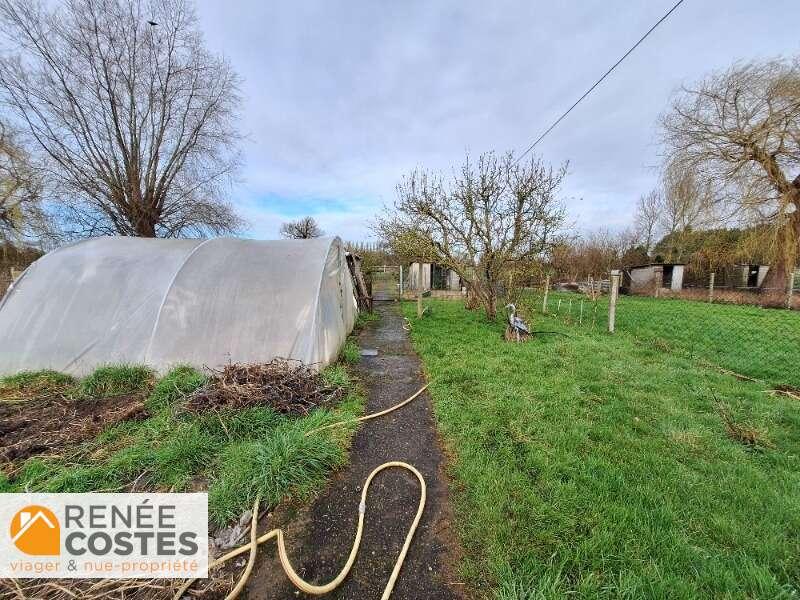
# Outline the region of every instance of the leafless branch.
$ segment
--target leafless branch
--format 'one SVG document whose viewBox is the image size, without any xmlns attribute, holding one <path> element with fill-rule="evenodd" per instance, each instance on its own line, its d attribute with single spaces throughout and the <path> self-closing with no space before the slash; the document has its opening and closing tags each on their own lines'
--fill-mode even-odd
<svg viewBox="0 0 800 600">
<path fill-rule="evenodd" d="M 219 234 L 236 230 L 242 223 L 223 196 L 239 164 L 236 116 L 239 105 L 239 79 L 225 59 L 208 53 L 198 32 L 193 8 L 187 0 L 63 0 L 52 6 L 19 0 L 0 0 L 0 25 L 13 52 L 0 57 L 0 95 L 38 150 L 37 157 L 49 183 L 54 186 L 61 216 L 73 236 L 113 234 L 153 237 Z"/>
<path fill-rule="evenodd" d="M 543 255 L 553 245 L 555 232 L 563 225 L 565 213 L 558 197 L 559 188 L 566 174 L 566 164 L 554 169 L 535 157 L 528 162 L 516 164 L 512 152 L 499 157 L 493 153 L 485 153 L 475 161 L 467 157 L 461 169 L 446 181 L 439 174 L 417 169 L 398 183 L 395 207 L 376 222 L 376 230 L 390 245 L 398 255 L 431 261 L 456 271 L 469 288 L 481 301 L 490 319 L 495 319 L 497 291 L 504 273 L 515 266 Z"/>
<path fill-rule="evenodd" d="M 718 211 L 730 214 L 749 225 L 759 224 L 772 226 L 771 252 L 774 258 L 765 286 L 783 287 L 800 254 L 797 247 L 800 240 L 800 57 L 795 59 L 735 64 L 727 70 L 712 75 L 694 85 L 684 87 L 675 99 L 670 110 L 662 119 L 663 140 L 668 150 L 667 163 L 707 186 L 707 191 Z"/>
</svg>

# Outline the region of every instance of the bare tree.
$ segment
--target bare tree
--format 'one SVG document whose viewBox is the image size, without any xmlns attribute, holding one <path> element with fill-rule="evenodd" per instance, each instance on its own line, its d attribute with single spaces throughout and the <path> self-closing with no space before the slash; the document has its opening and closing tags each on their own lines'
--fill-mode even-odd
<svg viewBox="0 0 800 600">
<path fill-rule="evenodd" d="M 773 260 L 764 286 L 785 288 L 789 274 L 797 262 L 800 237 L 800 89 L 800 58 L 757 63 L 737 64 L 726 71 L 714 74 L 694 85 L 683 89 L 662 121 L 665 142 L 672 159 L 679 161 L 699 178 L 713 184 L 714 202 L 736 214 L 741 220 L 769 225 L 772 232 L 770 243 Z"/>
<path fill-rule="evenodd" d="M 41 194 L 41 181 L 30 162 L 29 156 L 20 146 L 11 131 L 5 124 L 0 122 L 0 242 L 38 241 L 50 234 L 50 220 L 43 206 Z"/>
<path fill-rule="evenodd" d="M 580 279 L 592 278 L 597 280 L 607 278 L 610 270 L 641 263 L 647 261 L 647 255 L 641 243 L 641 235 L 639 231 L 628 229 L 617 231 L 610 231 L 605 228 L 569 238 L 562 238 L 550 254 L 550 267 L 556 277 L 574 282 Z"/>
<path fill-rule="evenodd" d="M 647 253 L 649 253 L 655 241 L 659 225 L 662 206 L 662 196 L 658 190 L 653 190 L 648 193 L 640 196 L 635 207 L 634 222 L 634 226 Z"/>
<path fill-rule="evenodd" d="M 683 261 L 685 252 L 684 237 L 688 236 L 693 230 L 711 227 L 716 219 L 714 211 L 713 193 L 709 181 L 702 181 L 687 167 L 689 163 L 678 158 L 666 164 L 662 178 L 663 192 L 658 195 L 657 220 L 660 231 L 665 234 L 668 241 L 668 261 Z"/>
<path fill-rule="evenodd" d="M 480 156 L 476 164 L 468 158 L 460 170 L 447 182 L 438 174 L 417 169 L 398 183 L 394 210 L 389 210 L 376 222 L 376 230 L 400 256 L 409 256 L 438 263 L 457 272 L 467 286 L 469 292 L 479 299 L 489 319 L 496 318 L 498 287 L 505 273 L 524 262 L 541 257 L 555 241 L 554 235 L 564 222 L 564 211 L 557 194 L 566 172 L 566 164 L 555 170 L 534 157 L 527 163 L 517 163 L 511 152 L 499 158 L 492 152 Z"/>
<path fill-rule="evenodd" d="M 0 27 L 12 51 L 0 57 L 0 96 L 16 117 L 35 146 L 48 181 L 57 186 L 56 197 L 73 236 L 112 234 L 151 237 L 220 234 L 238 229 L 242 223 L 222 196 L 238 165 L 236 114 L 239 106 L 238 79 L 225 59 L 208 53 L 198 30 L 193 7 L 185 0 L 62 0 L 54 5 L 22 0 L 0 0 Z"/>
<path fill-rule="evenodd" d="M 288 222 L 281 224 L 280 231 L 282 237 L 292 239 L 308 239 L 320 237 L 324 235 L 324 231 L 319 226 L 313 217 L 308 216 L 295 221 Z"/>
</svg>

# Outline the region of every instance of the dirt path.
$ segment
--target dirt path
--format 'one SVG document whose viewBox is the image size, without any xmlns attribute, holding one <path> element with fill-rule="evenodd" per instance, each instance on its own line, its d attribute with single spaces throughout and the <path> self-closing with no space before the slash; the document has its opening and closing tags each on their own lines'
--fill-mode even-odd
<svg viewBox="0 0 800 600">
<path fill-rule="evenodd" d="M 408 406 L 386 416 L 364 423 L 354 438 L 349 466 L 335 476 L 312 505 L 295 512 L 284 508 L 260 525 L 260 532 L 280 524 L 287 528 L 287 548 L 293 564 L 302 577 L 313 582 L 328 582 L 339 572 L 350 550 L 356 526 L 361 487 L 366 477 L 376 466 L 391 460 L 405 461 L 415 466 L 426 479 L 428 496 L 425 511 L 394 589 L 393 600 L 449 599 L 462 598 L 463 586 L 459 585 L 452 569 L 456 548 L 451 529 L 451 516 L 443 467 L 443 456 L 438 444 L 429 397 L 426 392 Z M 367 600 L 380 598 L 416 510 L 419 492 L 417 480 L 409 473 L 394 469 L 377 476 L 370 489 L 361 548 L 350 575 L 340 587 L 324 598 Z M 424 384 L 420 361 L 410 345 L 397 304 L 376 305 L 382 319 L 368 324 L 359 336 L 360 347 L 378 349 L 377 357 L 362 357 L 358 371 L 369 394 L 367 412 L 378 411 L 404 400 Z M 272 543 L 265 545 L 247 589 L 247 597 L 253 599 L 279 599 L 312 598 L 296 591 L 283 574 Z"/>
</svg>

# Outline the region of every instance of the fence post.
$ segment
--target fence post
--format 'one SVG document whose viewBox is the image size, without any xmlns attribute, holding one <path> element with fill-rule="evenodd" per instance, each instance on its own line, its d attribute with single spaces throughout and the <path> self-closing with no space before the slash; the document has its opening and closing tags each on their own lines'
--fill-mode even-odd
<svg viewBox="0 0 800 600">
<path fill-rule="evenodd" d="M 620 270 L 611 270 L 611 286 L 609 298 L 609 305 L 608 328 L 610 333 L 614 333 L 615 329 L 616 306 L 620 280 Z"/>
<path fill-rule="evenodd" d="M 542 310 L 543 314 L 546 314 L 547 312 L 548 295 L 549 291 L 550 277 L 548 273 L 545 281 L 543 301 Z"/>
<path fill-rule="evenodd" d="M 403 294 L 403 267 L 404 266 L 400 265 L 399 270 L 399 294 L 400 300 L 402 300 Z"/>
<path fill-rule="evenodd" d="M 713 304 L 714 290 L 715 278 L 715 274 L 713 271 L 711 274 L 710 272 L 709 287 L 708 302 Z"/>
<path fill-rule="evenodd" d="M 793 292 L 794 290 L 794 282 L 796 273 L 794 269 L 792 269 L 788 276 L 787 291 L 787 295 L 786 308 L 791 310 Z"/>
<path fill-rule="evenodd" d="M 417 293 L 417 319 L 421 319 L 423 314 L 422 297 L 422 293 L 421 286 L 418 286 Z"/>
</svg>

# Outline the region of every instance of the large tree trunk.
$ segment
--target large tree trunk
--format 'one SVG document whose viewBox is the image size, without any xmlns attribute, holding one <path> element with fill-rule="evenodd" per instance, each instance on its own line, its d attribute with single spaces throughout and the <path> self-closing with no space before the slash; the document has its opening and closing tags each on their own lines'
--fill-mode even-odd
<svg viewBox="0 0 800 600">
<path fill-rule="evenodd" d="M 467 297 L 466 308 L 471 309 L 477 308 L 478 303 L 483 306 L 486 313 L 487 318 L 491 321 L 495 320 L 497 311 L 495 286 L 479 279 L 475 279 L 467 284 L 468 293 Z"/>
<path fill-rule="evenodd" d="M 481 300 L 474 286 L 471 282 L 466 282 L 467 293 L 465 301 L 465 308 L 468 310 L 476 310 L 480 306 Z"/>
<path fill-rule="evenodd" d="M 497 301 L 495 287 L 490 283 L 485 288 L 483 296 L 483 302 L 487 317 L 490 321 L 494 321 L 496 319 L 497 311 Z"/>
<path fill-rule="evenodd" d="M 146 219 L 141 219 L 136 221 L 136 225 L 135 229 L 137 237 L 150 237 L 148 238 L 156 237 L 155 223 Z"/>
<path fill-rule="evenodd" d="M 789 194 L 789 202 L 794 204 L 794 212 L 788 215 L 782 215 L 777 218 L 784 220 L 779 229 L 775 238 L 775 255 L 761 289 L 769 289 L 783 291 L 788 290 L 789 278 L 797 266 L 798 256 L 800 256 L 800 206 L 800 175 L 792 183 L 792 190 Z"/>
</svg>

